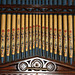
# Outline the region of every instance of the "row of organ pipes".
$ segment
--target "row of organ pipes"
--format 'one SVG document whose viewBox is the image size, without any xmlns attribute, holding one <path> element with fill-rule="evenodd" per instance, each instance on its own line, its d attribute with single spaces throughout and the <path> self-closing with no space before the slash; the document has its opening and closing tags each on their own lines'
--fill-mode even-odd
<svg viewBox="0 0 75 75">
<path fill-rule="evenodd" d="M 14 14 L 8 13 L 3 13 L 1 14 L 0 15 L 0 24 L 1 28 L 0 35 L 1 40 L 0 41 L 0 57 L 1 63 L 8 62 L 15 61 L 21 59 L 28 58 L 34 56 L 41 56 L 55 60 L 61 61 L 66 62 L 64 63 L 70 62 L 71 65 L 74 61 L 74 35 L 75 15 L 73 14 L 48 14 L 30 13 L 31 14 L 25 13 L 21 13 L 23 14 L 17 13 L 19 14 L 13 13 Z M 0 4 L 7 5 L 5 4 L 10 4 L 27 5 L 59 5 L 64 5 L 62 6 L 69 5 L 67 6 L 75 5 L 75 0 L 43 0 L 0 0 Z M 41 9 L 43 10 L 43 11 L 47 9 L 45 8 Z M 2 8 L 3 11 L 6 8 Z M 31 11 L 32 9 L 33 8 L 28 9 Z M 9 12 L 12 9 L 8 9 Z M 63 11 L 67 11 L 65 8 Z M 74 10 L 70 9 L 68 10 L 72 11 Z M 50 11 L 53 11 L 51 8 Z M 17 9 L 15 8 L 14 8 L 15 10 Z M 38 11 L 38 9 L 35 10 Z M 22 10 L 24 10 L 23 8 Z"/>
</svg>

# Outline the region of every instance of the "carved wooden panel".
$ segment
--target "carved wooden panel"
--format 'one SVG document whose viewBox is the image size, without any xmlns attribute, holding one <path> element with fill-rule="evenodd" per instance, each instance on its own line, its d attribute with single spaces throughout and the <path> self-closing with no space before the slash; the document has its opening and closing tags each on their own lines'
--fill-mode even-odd
<svg viewBox="0 0 75 75">
<path fill-rule="evenodd" d="M 32 57 L 30 58 L 17 61 L 9 63 L 1 64 L 0 67 L 0 73 L 3 74 L 31 74 L 29 73 L 33 74 L 37 74 L 36 73 L 39 75 L 40 74 L 48 74 L 46 75 L 51 74 L 59 74 L 57 73 L 61 74 L 65 73 L 63 74 L 70 74 L 70 73 L 74 74 L 75 72 L 75 66 L 69 65 L 70 64 L 65 64 L 62 62 L 54 61 L 56 60 L 47 59 L 43 57 L 35 56 L 37 57 Z"/>
</svg>

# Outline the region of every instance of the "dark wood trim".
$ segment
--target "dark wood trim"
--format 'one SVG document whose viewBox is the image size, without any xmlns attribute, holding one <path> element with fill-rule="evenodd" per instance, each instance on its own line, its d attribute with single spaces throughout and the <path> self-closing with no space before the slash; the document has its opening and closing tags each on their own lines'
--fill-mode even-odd
<svg viewBox="0 0 75 75">
<path fill-rule="evenodd" d="M 75 6 L 71 5 L 73 6 L 69 6 L 65 5 L 67 6 L 60 5 L 56 5 L 58 6 L 54 5 L 50 6 L 52 5 L 44 5 L 38 6 L 40 5 L 33 5 L 35 6 L 31 5 L 0 5 L 0 7 L 1 9 L 4 8 L 6 9 L 4 10 L 0 10 L 0 13 L 42 13 L 40 14 L 44 13 L 47 14 L 45 13 L 52 14 L 60 14 L 58 13 L 63 14 L 75 14 L 75 11 L 73 9 L 75 9 Z M 32 8 L 32 11 L 29 11 L 28 8 Z M 43 8 L 46 8 L 47 10 L 42 11 Z M 12 11 L 8 11 L 9 7 L 11 10 Z M 66 12 L 62 10 L 67 9 L 65 10 L 67 10 Z M 39 11 L 36 11 L 36 9 L 39 9 Z M 53 9 L 53 11 L 50 11 L 50 9 Z M 68 10 L 70 9 L 72 9 L 73 11 Z M 22 9 L 25 9 L 23 12 Z M 17 10 L 18 7 L 20 9 Z M 16 9 L 14 9 L 15 7 Z M 59 10 L 60 8 L 61 10 Z M 55 10 L 56 9 L 58 10 Z"/>
<path fill-rule="evenodd" d="M 72 74 L 70 75 L 75 74 L 75 71 L 56 71 L 54 72 L 39 72 L 38 73 L 43 74 Z M 29 74 L 36 73 L 38 72 L 24 72 L 14 71 L 0 71 L 0 73 L 1 73 L 5 74 L 3 73 L 12 74 Z"/>
<path fill-rule="evenodd" d="M 34 12 L 30 11 L 0 11 L 0 13 L 13 13 L 11 14 L 16 13 L 22 13 L 20 14 L 25 13 L 31 14 L 29 13 L 34 14 L 38 14 L 36 13 L 40 14 L 44 14 L 42 13 L 47 14 L 75 14 L 75 12 L 57 12 L 59 11 L 51 12 L 45 12 L 33 11 Z"/>
<path fill-rule="evenodd" d="M 38 9 L 42 8 L 46 8 L 59 9 L 75 9 L 75 6 L 73 5 L 69 6 L 65 5 L 66 6 L 60 5 L 40 5 L 42 6 L 38 5 L 16 5 L 18 4 L 14 5 L 10 5 L 6 4 L 8 5 L 0 5 L 0 8 L 23 8 L 21 9 L 26 8 L 40 8 Z"/>
</svg>

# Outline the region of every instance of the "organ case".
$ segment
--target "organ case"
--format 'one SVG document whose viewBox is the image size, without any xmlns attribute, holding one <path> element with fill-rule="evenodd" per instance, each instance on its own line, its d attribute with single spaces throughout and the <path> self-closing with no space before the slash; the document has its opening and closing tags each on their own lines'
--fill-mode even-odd
<svg viewBox="0 0 75 75">
<path fill-rule="evenodd" d="M 60 3 L 59 1 L 57 6 L 57 1 L 55 0 L 52 3 L 52 0 L 42 0 L 38 1 L 34 0 L 24 0 L 22 1 L 18 0 L 16 6 L 16 2 L 13 0 L 12 4 L 11 5 L 11 0 L 7 0 L 9 1 L 7 5 L 5 1 L 3 4 L 0 4 L 0 14 L 1 32 L 0 36 L 1 40 L 0 45 L 1 43 L 0 54 L 1 55 L 0 60 L 1 64 L 0 65 L 0 73 L 3 74 L 27 74 L 29 73 L 34 74 L 38 73 L 37 74 L 43 73 L 41 74 L 66 74 L 73 73 L 74 75 L 75 67 L 75 52 L 74 47 L 75 41 L 74 43 L 75 37 L 74 39 L 75 34 L 74 30 L 75 26 L 75 10 L 74 12 L 75 6 L 71 4 L 74 2 L 68 0 L 68 4 L 67 6 L 67 2 L 63 2 L 63 6 L 61 2 Z"/>
</svg>

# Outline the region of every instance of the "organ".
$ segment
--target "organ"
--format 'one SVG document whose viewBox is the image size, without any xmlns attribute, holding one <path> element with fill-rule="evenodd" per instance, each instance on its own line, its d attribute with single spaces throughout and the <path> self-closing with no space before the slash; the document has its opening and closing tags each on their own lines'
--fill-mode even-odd
<svg viewBox="0 0 75 75">
<path fill-rule="evenodd" d="M 22 74 L 28 74 L 30 75 L 30 73 L 36 75 L 34 74 L 38 74 L 39 75 L 40 73 L 45 74 L 70 74 L 70 73 L 74 74 L 75 68 L 75 47 L 74 49 L 75 43 L 75 4 L 75 0 L 0 0 L 0 38 L 0 74 Z"/>
</svg>

